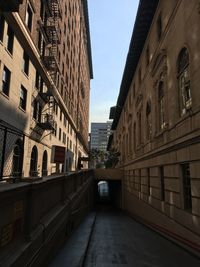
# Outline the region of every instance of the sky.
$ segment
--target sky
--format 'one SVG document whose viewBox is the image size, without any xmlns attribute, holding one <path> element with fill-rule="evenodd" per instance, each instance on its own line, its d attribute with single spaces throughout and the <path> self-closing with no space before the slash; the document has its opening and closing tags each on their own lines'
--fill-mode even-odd
<svg viewBox="0 0 200 267">
<path fill-rule="evenodd" d="M 127 55 L 132 33 L 139 1 L 140 0 L 88 0 L 89 9 L 90 29 L 92 51 L 92 55 L 94 78 L 91 82 L 90 101 L 90 122 L 106 122 L 109 118 L 110 107 L 116 104 L 125 65 Z"/>
</svg>

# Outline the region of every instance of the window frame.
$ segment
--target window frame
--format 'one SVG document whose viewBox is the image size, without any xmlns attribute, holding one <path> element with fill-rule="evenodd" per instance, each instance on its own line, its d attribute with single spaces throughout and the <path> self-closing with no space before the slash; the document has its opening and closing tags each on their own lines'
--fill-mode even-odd
<svg viewBox="0 0 200 267">
<path fill-rule="evenodd" d="M 11 55 L 13 54 L 14 38 L 14 33 L 12 28 L 8 25 L 6 37 L 6 49 Z"/>
<path fill-rule="evenodd" d="M 4 38 L 5 22 L 5 18 L 2 13 L 0 16 L 0 42 L 4 43 L 3 42 Z"/>
<path fill-rule="evenodd" d="M 159 81 L 158 88 L 158 117 L 159 131 L 165 130 L 164 129 L 166 124 L 165 121 L 165 98 L 164 87 L 164 83 L 163 81 Z M 162 88 L 162 93 L 161 91 Z"/>
<path fill-rule="evenodd" d="M 27 101 L 27 89 L 22 85 L 21 84 L 20 93 L 20 98 L 19 107 L 25 111 L 26 111 Z M 23 93 L 23 99 L 22 96 L 22 91 Z"/>
<path fill-rule="evenodd" d="M 32 9 L 30 4 L 28 3 L 26 10 L 25 19 L 25 23 L 30 32 L 32 32 L 33 24 L 33 13 L 34 13 Z"/>
<path fill-rule="evenodd" d="M 191 109 L 192 105 L 191 87 L 190 78 L 190 58 L 188 50 L 186 47 L 183 47 L 180 51 L 178 56 L 177 65 L 177 75 L 179 92 L 180 104 L 180 115 L 183 116 Z"/>
<path fill-rule="evenodd" d="M 188 162 L 186 162 L 181 164 L 181 173 L 182 179 L 183 197 L 183 209 L 189 212 L 192 212 L 192 197 L 191 182 L 190 167 L 190 163 Z M 189 176 L 188 178 L 188 174 L 186 174 L 188 167 L 189 169 Z"/>
<path fill-rule="evenodd" d="M 10 89 L 11 72 L 5 65 L 4 65 L 3 71 L 2 74 L 2 86 L 1 90 L 3 94 L 9 97 Z M 6 83 L 7 86 L 6 91 L 4 88 Z M 4 73 L 6 77 L 6 80 L 4 80 Z M 8 78 L 7 76 L 8 74 Z"/>
<path fill-rule="evenodd" d="M 24 73 L 25 74 L 28 76 L 29 76 L 29 71 L 30 63 L 30 59 L 28 55 L 25 51 L 24 49 L 23 54 L 23 61 L 22 70 Z"/>
</svg>

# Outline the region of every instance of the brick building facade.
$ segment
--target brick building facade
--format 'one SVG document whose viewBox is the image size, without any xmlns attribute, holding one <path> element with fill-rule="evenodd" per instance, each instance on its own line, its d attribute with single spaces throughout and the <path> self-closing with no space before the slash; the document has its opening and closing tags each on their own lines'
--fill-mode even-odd
<svg viewBox="0 0 200 267">
<path fill-rule="evenodd" d="M 199 1 L 195 0 L 189 1 L 185 0 L 155 1 L 149 1 L 141 0 L 139 6 L 121 86 L 116 107 L 111 109 L 113 120 L 112 128 L 114 132 L 110 139 L 109 148 L 114 148 L 121 153 L 118 167 L 125 171 L 124 188 L 124 209 L 151 225 L 163 230 L 171 236 L 175 236 L 187 245 L 195 249 L 199 249 L 200 243 L 200 93 L 199 89 L 200 77 L 200 24 Z"/>
<path fill-rule="evenodd" d="M 19 12 L 0 12 L 0 74 L 1 78 L 0 93 L 0 117 L 2 128 L 7 127 L 13 131 L 19 131 L 24 134 L 24 139 L 10 138 L 7 145 L 8 149 L 4 163 L 3 176 L 9 177 L 22 171 L 24 176 L 40 176 L 62 171 L 75 170 L 78 164 L 78 158 L 87 156 L 88 152 L 89 101 L 90 87 L 90 80 L 93 76 L 92 68 L 87 0 L 23 0 L 19 7 Z M 54 146 L 64 147 L 65 161 L 51 157 L 56 150 Z M 23 163 L 22 167 L 19 163 L 19 158 Z M 88 163 L 83 163 L 85 169 Z M 17 154 L 15 158 L 15 149 Z"/>
</svg>

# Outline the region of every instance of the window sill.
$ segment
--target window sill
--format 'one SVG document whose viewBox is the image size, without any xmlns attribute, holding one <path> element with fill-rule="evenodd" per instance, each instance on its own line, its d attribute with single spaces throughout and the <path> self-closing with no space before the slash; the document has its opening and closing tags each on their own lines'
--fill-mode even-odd
<svg viewBox="0 0 200 267">
<path fill-rule="evenodd" d="M 26 113 L 26 109 L 25 111 L 22 107 L 18 106 L 18 107 L 22 112 Z"/>
<path fill-rule="evenodd" d="M 4 41 L 0 40 L 0 45 L 4 46 L 3 45 L 3 42 Z"/>
<path fill-rule="evenodd" d="M 27 79 L 29 79 L 28 73 L 27 75 L 22 69 L 22 72 Z"/>
<path fill-rule="evenodd" d="M 5 46 L 5 50 L 9 56 L 13 59 L 13 55 Z"/>
<path fill-rule="evenodd" d="M 0 91 L 1 96 L 2 95 L 9 100 L 9 95 L 7 95 L 2 91 Z"/>
</svg>

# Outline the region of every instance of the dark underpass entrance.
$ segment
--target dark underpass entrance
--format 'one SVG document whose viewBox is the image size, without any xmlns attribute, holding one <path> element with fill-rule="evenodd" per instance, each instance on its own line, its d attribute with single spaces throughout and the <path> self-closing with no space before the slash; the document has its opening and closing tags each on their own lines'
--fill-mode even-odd
<svg viewBox="0 0 200 267">
<path fill-rule="evenodd" d="M 119 180 L 115 181 L 113 180 L 95 180 L 94 185 L 94 193 L 95 195 L 94 200 L 94 204 L 95 208 L 99 207 L 100 206 L 112 206 L 116 208 L 121 208 L 122 206 L 122 194 L 121 181 Z"/>
</svg>

